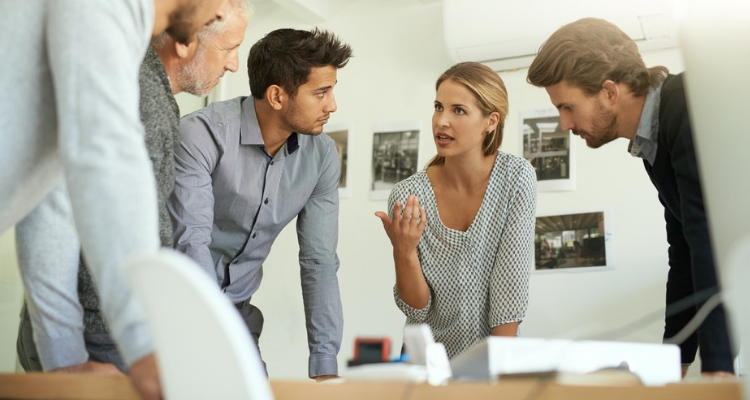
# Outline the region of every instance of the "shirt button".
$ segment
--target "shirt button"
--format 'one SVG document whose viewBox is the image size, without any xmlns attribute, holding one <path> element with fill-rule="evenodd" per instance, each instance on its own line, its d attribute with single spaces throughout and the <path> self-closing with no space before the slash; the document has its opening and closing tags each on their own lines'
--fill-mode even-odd
<svg viewBox="0 0 750 400">
<path fill-rule="evenodd" d="M 271 160 L 270 165 L 274 165 L 274 161 L 272 161 Z"/>
<path fill-rule="evenodd" d="M 252 238 L 256 238 L 257 234 L 255 233 L 253 233 Z"/>
<path fill-rule="evenodd" d="M 264 201 L 264 204 L 268 204 L 269 200 L 267 197 Z"/>
</svg>

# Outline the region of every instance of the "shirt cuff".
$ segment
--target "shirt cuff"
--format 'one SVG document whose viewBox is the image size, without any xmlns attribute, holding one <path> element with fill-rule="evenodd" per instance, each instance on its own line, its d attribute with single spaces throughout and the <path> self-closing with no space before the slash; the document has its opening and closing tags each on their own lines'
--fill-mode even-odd
<svg viewBox="0 0 750 400">
<path fill-rule="evenodd" d="M 35 339 L 37 342 L 37 350 L 43 367 L 45 371 L 71 366 L 84 363 L 88 360 L 88 355 L 82 333 L 67 336 L 49 337 L 39 337 L 35 334 Z"/>
<path fill-rule="evenodd" d="M 312 378 L 319 376 L 328 375 L 338 375 L 338 365 L 336 357 L 326 356 L 310 356 L 309 361 L 309 377 Z"/>
</svg>

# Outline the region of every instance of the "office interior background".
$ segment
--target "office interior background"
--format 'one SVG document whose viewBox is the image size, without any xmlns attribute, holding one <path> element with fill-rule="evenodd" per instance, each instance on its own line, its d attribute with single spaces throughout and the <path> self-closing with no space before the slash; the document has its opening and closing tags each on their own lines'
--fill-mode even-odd
<svg viewBox="0 0 750 400">
<path fill-rule="evenodd" d="M 240 53 L 239 72 L 227 74 L 211 98 L 217 100 L 249 95 L 245 62 L 250 46 L 267 32 L 284 27 L 303 29 L 319 28 L 333 31 L 353 47 L 354 57 L 338 74 L 338 84 L 334 91 L 338 107 L 330 122 L 350 122 L 347 186 L 351 195 L 340 200 L 338 255 L 342 264 L 338 273 L 346 325 L 338 363 L 342 371 L 353 354 L 354 337 L 391 337 L 394 354 L 400 348 L 404 317 L 395 306 L 392 293 L 395 276 L 390 243 L 374 211 L 386 210 L 386 200 L 370 200 L 368 195 L 372 184 L 373 124 L 420 120 L 423 127 L 419 137 L 419 169 L 436 153 L 430 129 L 436 78 L 453 63 L 445 48 L 441 0 L 330 0 L 325 19 L 294 11 L 273 0 L 253 0 L 254 9 Z M 595 271 L 566 271 L 540 274 L 531 272 L 529 309 L 519 330 L 522 337 L 599 339 L 599 334 L 618 328 L 647 314 L 663 312 L 667 271 L 667 245 L 662 207 L 639 159 L 629 156 L 626 140 L 618 140 L 597 150 L 588 149 L 582 140 L 575 138 L 577 171 L 575 191 L 538 192 L 537 213 L 545 215 L 611 210 L 609 230 L 614 268 Z M 265 314 L 265 329 L 259 342 L 271 379 L 306 379 L 308 351 L 299 277 L 296 234 L 293 221 L 280 235 L 264 265 L 264 281 L 252 300 Z M 23 294 L 17 267 L 12 230 L 0 235 L 0 372 L 17 371 L 15 343 L 18 316 Z M 508 88 L 510 107 L 501 151 L 522 155 L 521 111 L 552 107 L 546 92 L 526 83 L 526 68 L 498 72 Z M 661 343 L 663 320 L 660 315 L 639 327 L 611 339 L 639 342 Z M 679 47 L 643 52 L 647 66 L 664 65 L 676 74 L 684 70 Z M 179 98 L 183 114 L 201 106 L 201 100 L 182 94 Z M 535 16 L 515 16 L 509 8 L 507 18 L 526 18 L 533 25 Z M 497 23 L 502 25 L 504 16 L 497 15 Z M 690 372 L 698 375 L 698 364 Z"/>
</svg>

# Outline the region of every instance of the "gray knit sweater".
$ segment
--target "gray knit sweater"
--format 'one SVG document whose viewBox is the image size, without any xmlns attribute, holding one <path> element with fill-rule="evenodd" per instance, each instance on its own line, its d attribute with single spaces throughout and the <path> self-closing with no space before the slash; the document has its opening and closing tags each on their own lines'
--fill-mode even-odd
<svg viewBox="0 0 750 400">
<path fill-rule="evenodd" d="M 162 63 L 153 48 L 149 47 L 140 70 L 139 80 L 140 86 L 140 114 L 145 130 L 145 139 L 148 153 L 152 163 L 157 186 L 159 217 L 159 230 L 162 247 L 172 247 L 173 230 L 166 202 L 174 187 L 175 177 L 174 156 L 174 147 L 179 139 L 179 108 L 174 98 L 169 80 Z M 99 300 L 84 261 L 81 259 L 78 284 L 79 299 L 84 309 L 84 322 L 86 332 L 102 333 L 109 331 L 99 307 Z"/>
</svg>

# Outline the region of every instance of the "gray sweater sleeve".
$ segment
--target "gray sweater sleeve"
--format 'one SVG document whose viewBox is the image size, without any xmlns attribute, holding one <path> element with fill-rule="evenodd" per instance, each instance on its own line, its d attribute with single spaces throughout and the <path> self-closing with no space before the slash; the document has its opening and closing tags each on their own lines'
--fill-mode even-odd
<svg viewBox="0 0 750 400">
<path fill-rule="evenodd" d="M 19 266 L 24 273 L 22 274 L 28 306 L 34 333 L 34 338 L 43 367 L 47 370 L 83 363 L 88 359 L 83 337 L 83 312 L 76 295 L 77 277 L 76 273 L 79 257 L 79 243 L 64 182 L 60 180 L 54 188 L 34 210 L 16 226 L 16 237 Z"/>
<path fill-rule="evenodd" d="M 82 249 L 101 297 L 102 308 L 110 324 L 111 331 L 128 366 L 152 351 L 151 341 L 142 312 L 128 288 L 122 268 L 123 261 L 132 255 L 158 251 L 159 247 L 155 182 L 145 147 L 139 113 L 138 72 L 145 52 L 153 21 L 153 3 L 145 0 L 125 0 L 101 2 L 82 2 L 74 0 L 49 1 L 47 27 L 48 55 L 55 88 L 58 123 L 58 147 Z"/>
</svg>

